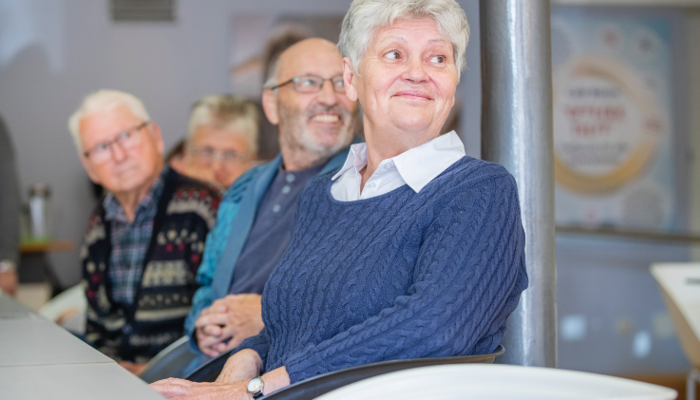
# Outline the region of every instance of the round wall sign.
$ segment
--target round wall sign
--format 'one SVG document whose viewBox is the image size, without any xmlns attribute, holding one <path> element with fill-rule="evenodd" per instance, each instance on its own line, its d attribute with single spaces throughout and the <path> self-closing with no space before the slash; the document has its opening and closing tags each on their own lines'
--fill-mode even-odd
<svg viewBox="0 0 700 400">
<path fill-rule="evenodd" d="M 590 57 L 582 57 L 560 69 L 554 79 L 553 109 L 555 178 L 558 184 L 575 192 L 594 195 L 611 192 L 637 178 L 646 168 L 655 155 L 663 128 L 662 121 L 652 95 L 644 81 L 633 70 L 618 62 L 609 59 Z"/>
</svg>

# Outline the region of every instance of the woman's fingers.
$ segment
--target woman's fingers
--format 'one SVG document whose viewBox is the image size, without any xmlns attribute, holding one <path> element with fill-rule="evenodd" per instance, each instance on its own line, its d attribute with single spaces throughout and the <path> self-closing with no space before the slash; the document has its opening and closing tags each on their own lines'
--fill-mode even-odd
<svg viewBox="0 0 700 400">
<path fill-rule="evenodd" d="M 169 398 L 187 395 L 187 390 L 192 384 L 192 382 L 180 379 L 172 378 L 162 380 L 158 381 L 151 384 L 149 386 Z"/>
</svg>

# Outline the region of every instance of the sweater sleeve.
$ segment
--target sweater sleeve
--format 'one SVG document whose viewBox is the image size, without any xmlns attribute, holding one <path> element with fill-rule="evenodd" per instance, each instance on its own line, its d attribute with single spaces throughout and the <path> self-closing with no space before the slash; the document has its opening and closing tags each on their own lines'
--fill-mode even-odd
<svg viewBox="0 0 700 400">
<path fill-rule="evenodd" d="M 518 304 L 520 294 L 527 286 L 524 256 L 525 237 L 522 227 L 516 187 L 512 177 L 508 175 L 486 180 L 466 190 L 453 189 L 456 194 L 441 209 L 420 217 L 425 229 L 414 273 L 414 282 L 405 295 L 396 298 L 391 307 L 383 309 L 376 315 L 326 340 L 291 353 L 283 361 L 292 383 L 320 374 L 349 367 L 393 359 L 464 355 L 492 352 L 499 343 L 505 330 L 505 320 Z"/>
<path fill-rule="evenodd" d="M 267 361 L 267 357 L 270 345 L 269 340 L 267 334 L 267 330 L 265 326 L 262 331 L 258 335 L 250 337 L 244 340 L 238 347 L 236 351 L 247 349 L 251 349 L 258 353 L 262 360 L 262 365 L 265 366 Z"/>
<path fill-rule="evenodd" d="M 193 296 L 192 307 L 185 321 L 185 332 L 190 338 L 189 342 L 192 349 L 199 352 L 195 331 L 195 324 L 204 309 L 210 306 L 214 300 L 211 287 L 214 274 L 222 253 L 225 247 L 231 231 L 231 222 L 235 216 L 238 207 L 238 203 L 231 200 L 230 197 L 224 197 L 219 207 L 217 221 L 214 227 L 208 234 L 205 243 L 204 254 L 196 276 L 196 280 L 199 287 Z"/>
</svg>

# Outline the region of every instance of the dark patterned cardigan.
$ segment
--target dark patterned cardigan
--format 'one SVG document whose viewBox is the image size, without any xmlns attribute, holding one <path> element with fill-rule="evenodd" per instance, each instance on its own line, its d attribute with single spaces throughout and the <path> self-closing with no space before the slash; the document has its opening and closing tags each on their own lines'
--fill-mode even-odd
<svg viewBox="0 0 700 400">
<path fill-rule="evenodd" d="M 145 362 L 184 334 L 183 324 L 191 306 L 192 297 L 197 288 L 195 278 L 202 256 L 206 236 L 216 220 L 216 213 L 222 193 L 213 186 L 183 176 L 171 169 L 166 175 L 164 188 L 158 203 L 158 210 L 154 219 L 153 232 L 144 262 L 143 272 L 132 305 L 112 302 L 109 272 L 111 247 L 110 232 L 110 222 L 104 219 L 105 211 L 101 202 L 89 220 L 84 243 L 81 252 L 81 261 L 88 305 L 87 311 L 86 342 L 116 360 Z"/>
</svg>

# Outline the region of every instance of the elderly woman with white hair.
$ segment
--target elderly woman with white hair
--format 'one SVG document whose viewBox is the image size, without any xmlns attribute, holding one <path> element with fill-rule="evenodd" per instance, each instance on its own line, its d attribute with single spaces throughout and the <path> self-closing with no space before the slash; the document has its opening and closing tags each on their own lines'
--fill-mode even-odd
<svg viewBox="0 0 700 400">
<path fill-rule="evenodd" d="M 354 145 L 340 173 L 313 180 L 300 196 L 295 229 L 291 245 L 271 275 L 262 297 L 264 329 L 260 334 L 245 341 L 232 353 L 216 383 L 192 383 L 175 379 L 154 384 L 167 397 L 194 397 L 204 394 L 226 398 L 256 398 L 296 382 L 331 371 L 394 359 L 473 355 L 493 352 L 502 340 L 508 315 L 515 309 L 528 281 L 524 261 L 524 238 L 515 181 L 502 166 L 466 157 L 463 145 L 455 132 L 439 135 L 453 103 L 469 33 L 465 14 L 454 0 L 354 0 L 344 20 L 339 46 L 344 58 L 344 80 L 348 97 L 362 104 L 366 143 Z"/>
</svg>

